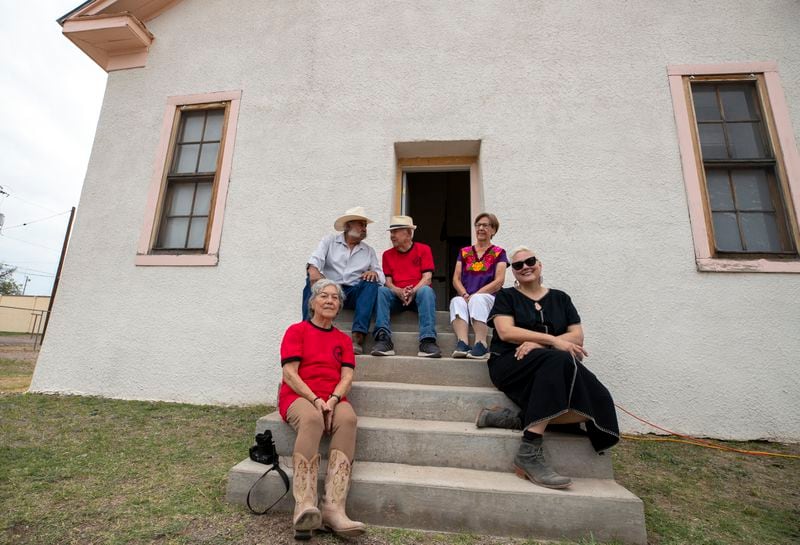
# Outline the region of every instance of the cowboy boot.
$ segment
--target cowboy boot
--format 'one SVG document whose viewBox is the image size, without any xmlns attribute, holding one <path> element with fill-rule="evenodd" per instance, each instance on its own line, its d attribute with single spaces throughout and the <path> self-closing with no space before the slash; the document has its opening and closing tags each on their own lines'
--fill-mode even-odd
<svg viewBox="0 0 800 545">
<path fill-rule="evenodd" d="M 295 506 L 293 518 L 293 527 L 295 531 L 295 540 L 309 540 L 312 536 L 312 530 L 319 528 L 322 521 L 320 511 L 317 507 L 317 482 L 320 457 L 318 453 L 309 461 L 301 453 L 294 453 L 293 458 L 294 473 L 293 478 L 293 493 L 295 501 Z"/>
<path fill-rule="evenodd" d="M 543 440 L 541 437 L 531 440 L 523 439 L 521 443 L 517 454 L 514 460 L 514 469 L 517 476 L 548 488 L 560 489 L 569 487 L 572 483 L 571 479 L 560 475 L 556 472 L 546 463 L 543 451 Z"/>
<path fill-rule="evenodd" d="M 360 332 L 353 332 L 351 336 L 352 340 L 354 355 L 363 355 L 363 346 L 365 334 Z"/>
<path fill-rule="evenodd" d="M 343 452 L 333 448 L 329 453 L 328 468 L 325 483 L 325 488 L 322 509 L 322 522 L 325 529 L 341 536 L 348 537 L 354 537 L 364 534 L 366 530 L 364 523 L 351 520 L 345 513 L 345 506 L 349 488 L 351 473 L 351 463 Z"/>
</svg>

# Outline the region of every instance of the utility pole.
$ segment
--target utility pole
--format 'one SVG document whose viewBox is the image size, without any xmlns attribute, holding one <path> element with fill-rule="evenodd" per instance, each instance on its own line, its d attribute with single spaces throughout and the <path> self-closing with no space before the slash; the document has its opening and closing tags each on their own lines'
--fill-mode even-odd
<svg viewBox="0 0 800 545">
<path fill-rule="evenodd" d="M 27 284 L 30 280 L 30 277 L 27 275 L 25 275 L 25 280 L 22 292 L 22 295 L 25 295 L 26 288 Z"/>
<path fill-rule="evenodd" d="M 62 247 L 61 254 L 52 291 L 50 297 L 47 314 L 45 318 L 44 325 L 42 333 L 41 342 L 43 342 L 45 336 L 58 286 L 65 256 L 76 209 L 73 205 L 71 212 Z"/>
</svg>

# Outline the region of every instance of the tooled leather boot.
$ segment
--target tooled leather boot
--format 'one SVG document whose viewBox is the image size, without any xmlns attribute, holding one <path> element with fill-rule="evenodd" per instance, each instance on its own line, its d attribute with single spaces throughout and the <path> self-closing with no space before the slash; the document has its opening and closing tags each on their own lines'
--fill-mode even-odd
<svg viewBox="0 0 800 545">
<path fill-rule="evenodd" d="M 523 439 L 521 443 L 517 454 L 514 460 L 514 468 L 516 475 L 523 479 L 527 479 L 535 483 L 548 488 L 560 489 L 569 487 L 572 483 L 570 478 L 562 476 L 557 473 L 546 463 L 543 451 L 543 438 L 538 438 L 531 440 Z"/>
<path fill-rule="evenodd" d="M 345 537 L 355 537 L 365 533 L 366 529 L 364 523 L 351 520 L 345 513 L 345 506 L 348 493 L 351 475 L 351 463 L 343 452 L 333 448 L 329 453 L 328 468 L 325 483 L 325 488 L 322 506 L 322 522 L 326 530 Z"/>
<path fill-rule="evenodd" d="M 353 332 L 351 336 L 354 354 L 355 355 L 363 355 L 363 345 L 365 337 L 364 333 L 358 332 Z"/>
<path fill-rule="evenodd" d="M 295 531 L 295 540 L 309 540 L 312 536 L 312 530 L 320 528 L 322 521 L 321 513 L 317 506 L 317 482 L 320 458 L 319 453 L 309 460 L 299 453 L 294 453 L 293 458 L 294 473 L 293 478 L 293 493 L 295 501 L 295 506 L 293 518 L 293 527 Z"/>
</svg>

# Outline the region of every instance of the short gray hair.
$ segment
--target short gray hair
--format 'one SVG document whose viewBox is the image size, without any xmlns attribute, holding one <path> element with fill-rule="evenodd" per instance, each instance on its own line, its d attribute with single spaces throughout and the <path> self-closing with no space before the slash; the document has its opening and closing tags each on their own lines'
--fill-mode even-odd
<svg viewBox="0 0 800 545">
<path fill-rule="evenodd" d="M 314 314 L 313 303 L 317 296 L 328 286 L 335 286 L 337 290 L 340 302 L 339 312 L 337 314 L 342 310 L 345 300 L 345 296 L 343 291 L 339 284 L 329 279 L 323 278 L 314 283 L 311 287 L 311 295 L 308 301 L 308 306 L 309 318 L 313 318 Z"/>
<path fill-rule="evenodd" d="M 516 247 L 510 252 L 509 256 L 511 261 L 513 261 L 515 255 L 521 252 L 528 252 L 533 254 L 534 252 L 529 247 L 522 245 Z"/>
</svg>

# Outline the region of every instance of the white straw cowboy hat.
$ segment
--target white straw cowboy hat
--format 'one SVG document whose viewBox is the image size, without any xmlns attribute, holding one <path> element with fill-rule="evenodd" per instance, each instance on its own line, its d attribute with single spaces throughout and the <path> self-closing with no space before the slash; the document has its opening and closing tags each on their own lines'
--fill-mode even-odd
<svg viewBox="0 0 800 545">
<path fill-rule="evenodd" d="M 397 216 L 392 216 L 388 230 L 389 231 L 397 229 L 401 229 L 408 228 L 414 230 L 418 227 L 413 224 L 413 220 L 410 216 L 396 215 Z"/>
<path fill-rule="evenodd" d="M 337 231 L 343 231 L 345 223 L 355 220 L 360 220 L 364 221 L 368 224 L 374 221 L 366 217 L 364 208 L 359 206 L 346 210 L 344 215 L 340 216 L 334 223 L 334 229 Z"/>
</svg>

